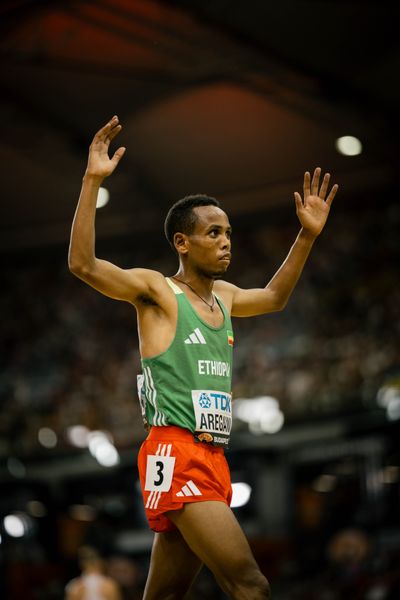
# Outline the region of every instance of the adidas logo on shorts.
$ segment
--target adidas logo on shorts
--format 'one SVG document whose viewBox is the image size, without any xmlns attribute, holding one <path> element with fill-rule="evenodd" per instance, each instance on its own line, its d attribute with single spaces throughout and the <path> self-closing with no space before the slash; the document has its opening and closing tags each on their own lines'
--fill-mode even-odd
<svg viewBox="0 0 400 600">
<path fill-rule="evenodd" d="M 201 492 L 191 479 L 190 481 L 189 481 L 187 481 L 185 485 L 180 489 L 182 490 L 178 492 L 177 491 L 176 496 L 180 497 L 187 496 L 199 496 L 203 494 Z"/>
<path fill-rule="evenodd" d="M 187 344 L 205 344 L 207 343 L 200 329 L 196 328 L 193 332 L 189 334 L 189 337 L 185 339 L 184 343 Z"/>
</svg>

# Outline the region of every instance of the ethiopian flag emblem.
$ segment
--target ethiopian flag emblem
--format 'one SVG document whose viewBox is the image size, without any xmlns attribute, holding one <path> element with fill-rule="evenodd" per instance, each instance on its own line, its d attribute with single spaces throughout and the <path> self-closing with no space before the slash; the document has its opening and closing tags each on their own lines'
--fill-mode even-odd
<svg viewBox="0 0 400 600">
<path fill-rule="evenodd" d="M 227 340 L 229 345 L 232 346 L 234 345 L 234 338 L 233 331 L 229 330 L 227 330 Z"/>
</svg>

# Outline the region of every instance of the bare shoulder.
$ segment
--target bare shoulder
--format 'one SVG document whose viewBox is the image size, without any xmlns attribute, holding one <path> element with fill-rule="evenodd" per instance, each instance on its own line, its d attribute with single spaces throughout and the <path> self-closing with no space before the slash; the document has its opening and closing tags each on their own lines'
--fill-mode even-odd
<svg viewBox="0 0 400 600">
<path fill-rule="evenodd" d="M 233 298 L 237 287 L 233 284 L 224 280 L 216 280 L 213 289 L 216 294 L 220 297 L 230 314 L 232 310 Z"/>
<path fill-rule="evenodd" d="M 120 591 L 118 586 L 116 582 L 112 578 L 108 577 L 104 577 L 102 584 L 102 592 L 107 599 L 108 600 L 120 600 Z"/>
<path fill-rule="evenodd" d="M 143 268 L 137 268 L 127 269 L 127 272 L 132 279 L 137 280 L 141 280 L 146 283 L 146 287 L 149 293 L 156 294 L 162 294 L 169 289 L 165 276 L 160 272 L 155 270 Z"/>
<path fill-rule="evenodd" d="M 65 600 L 80 600 L 83 598 L 83 594 L 84 590 L 82 582 L 79 578 L 75 578 L 69 582 L 66 586 L 65 591 Z"/>
<path fill-rule="evenodd" d="M 137 293 L 131 302 L 137 306 L 152 304 L 165 308 L 171 301 L 174 295 L 169 285 L 165 276 L 161 272 L 149 269 L 135 268 L 128 271 L 134 280 L 142 280 L 147 285 L 141 286 L 136 286 Z"/>
</svg>

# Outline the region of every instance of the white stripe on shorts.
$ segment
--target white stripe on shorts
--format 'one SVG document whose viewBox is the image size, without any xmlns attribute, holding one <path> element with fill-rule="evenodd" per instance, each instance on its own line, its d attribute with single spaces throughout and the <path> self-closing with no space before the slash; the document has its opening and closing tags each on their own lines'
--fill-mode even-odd
<svg viewBox="0 0 400 600">
<path fill-rule="evenodd" d="M 149 495 L 145 507 L 146 509 L 149 508 L 153 510 L 157 509 L 161 496 L 162 492 L 152 491 Z M 156 453 L 157 456 L 170 456 L 172 449 L 172 443 L 166 444 L 159 443 Z"/>
</svg>

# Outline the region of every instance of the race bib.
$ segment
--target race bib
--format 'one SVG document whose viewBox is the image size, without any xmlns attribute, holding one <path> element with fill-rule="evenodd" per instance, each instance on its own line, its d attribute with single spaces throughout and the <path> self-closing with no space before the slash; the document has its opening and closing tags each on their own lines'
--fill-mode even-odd
<svg viewBox="0 0 400 600">
<path fill-rule="evenodd" d="M 196 423 L 196 428 L 195 435 L 198 440 L 208 442 L 218 446 L 227 446 L 229 442 L 229 438 L 232 425 L 232 399 L 231 394 L 224 392 L 212 390 L 192 390 L 192 398 Z"/>
<path fill-rule="evenodd" d="M 175 461 L 175 457 L 154 455 L 149 455 L 147 458 L 146 474 L 145 487 L 145 491 L 157 492 L 169 492 L 172 483 Z"/>
</svg>

